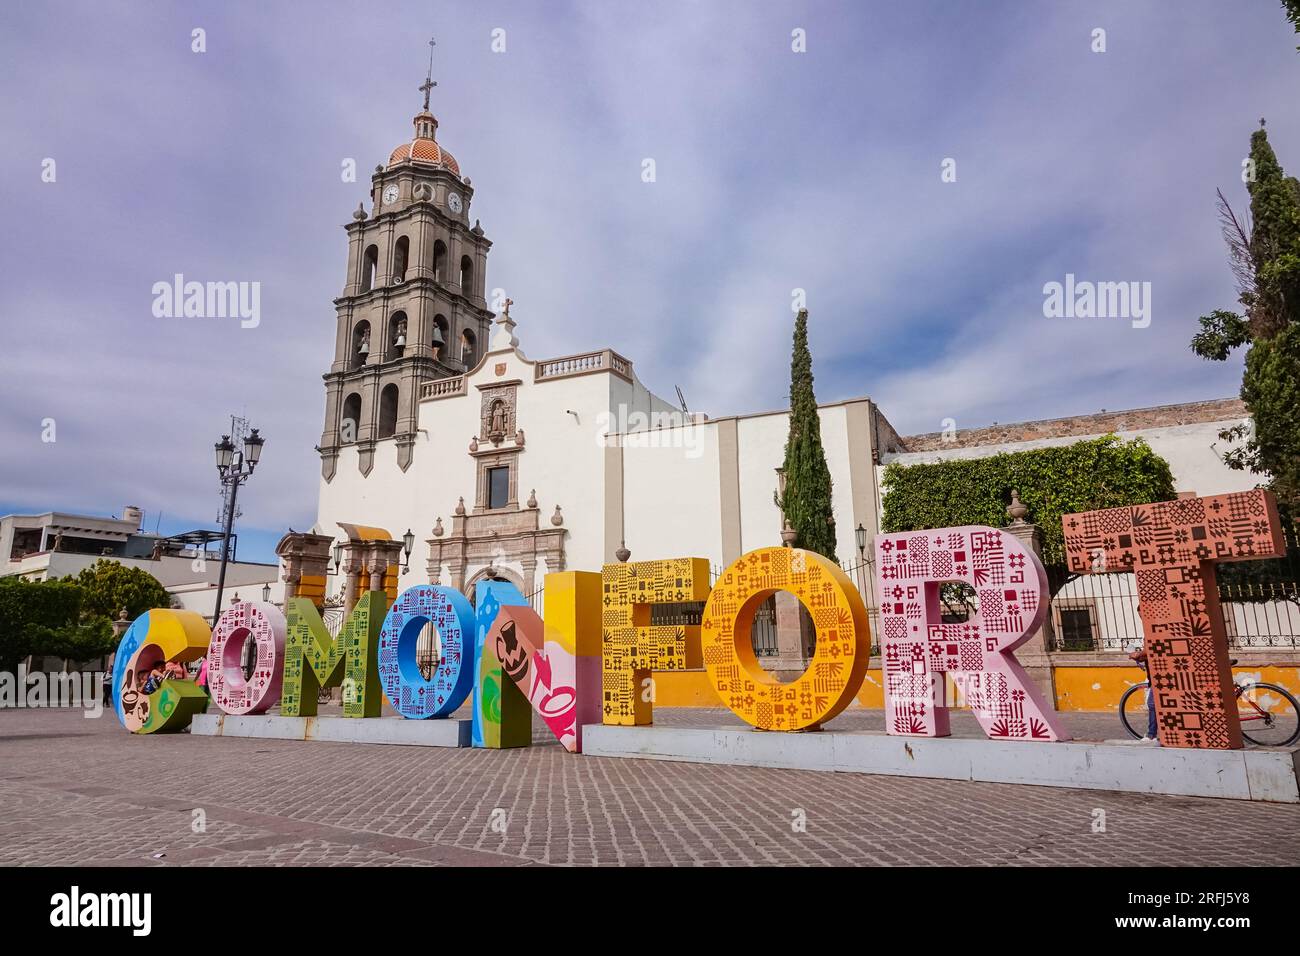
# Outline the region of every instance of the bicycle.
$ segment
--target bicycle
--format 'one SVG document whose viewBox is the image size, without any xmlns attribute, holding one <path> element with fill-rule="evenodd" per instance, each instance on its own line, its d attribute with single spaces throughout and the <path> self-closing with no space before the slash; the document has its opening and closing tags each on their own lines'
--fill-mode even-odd
<svg viewBox="0 0 1300 956">
<path fill-rule="evenodd" d="M 1300 705 L 1291 693 L 1278 685 L 1247 680 L 1240 682 L 1234 680 L 1235 696 L 1244 739 L 1259 746 L 1282 747 L 1292 744 L 1300 737 Z M 1135 738 L 1144 737 L 1148 722 L 1148 717 L 1145 692 L 1149 687 L 1149 681 L 1144 681 L 1129 688 L 1120 699 L 1120 718 L 1128 733 Z M 1231 660 L 1230 665 L 1238 664 L 1236 660 Z"/>
</svg>

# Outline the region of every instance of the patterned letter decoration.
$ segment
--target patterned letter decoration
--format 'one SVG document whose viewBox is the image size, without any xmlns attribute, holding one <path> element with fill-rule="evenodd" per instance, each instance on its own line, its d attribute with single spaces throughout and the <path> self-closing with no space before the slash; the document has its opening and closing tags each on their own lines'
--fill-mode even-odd
<svg viewBox="0 0 1300 956">
<path fill-rule="evenodd" d="M 1284 542 L 1274 496 L 1263 489 L 1066 515 L 1062 519 L 1070 570 L 1077 573 L 1133 571 L 1155 701 L 1160 743 L 1165 747 L 1239 749 L 1243 744 L 1227 649 L 1227 638 L 1217 592 L 1215 564 L 1221 561 L 1257 560 L 1284 555 Z"/>
<path fill-rule="evenodd" d="M 286 624 L 282 612 L 273 604 L 256 601 L 247 601 L 233 604 L 218 619 L 207 654 L 209 687 L 213 700 L 224 713 L 235 715 L 261 714 L 277 703 L 282 693 Z M 257 651 L 256 663 L 250 677 L 245 681 L 242 662 L 247 641 L 254 641 Z"/>
<path fill-rule="evenodd" d="M 651 624 L 651 606 L 705 601 L 709 594 L 709 568 L 707 558 L 678 558 L 653 561 L 607 564 L 602 568 L 602 715 L 605 725 L 651 725 L 653 696 L 650 673 L 659 670 L 679 670 L 702 667 L 699 624 Z"/>
<path fill-rule="evenodd" d="M 1017 537 L 991 527 L 961 527 L 877 535 L 875 542 L 882 636 L 881 645 L 887 732 L 894 735 L 946 736 L 950 733 L 945 676 L 949 674 L 989 738 L 1051 741 L 1070 739 L 1065 729 L 1014 657 L 1013 651 L 1039 629 L 1047 613 L 1048 583 L 1042 563 Z M 942 582 L 963 581 L 976 590 L 978 608 L 965 623 L 943 624 L 940 596 Z"/>
<path fill-rule="evenodd" d="M 870 630 L 865 606 L 849 578 L 833 562 L 812 551 L 770 546 L 744 554 L 724 571 L 711 592 L 702 619 L 702 644 L 704 664 L 717 695 L 735 713 L 757 729 L 783 731 L 814 729 L 833 718 L 851 703 L 865 676 L 870 656 Z M 753 652 L 751 630 L 756 610 L 779 589 L 795 594 L 811 614 L 816 630 L 815 652 L 807 670 L 793 682 L 783 683 L 764 671 Z"/>
<path fill-rule="evenodd" d="M 286 649 L 280 712 L 282 716 L 316 716 L 319 690 L 324 687 L 342 686 L 343 717 L 380 717 L 382 704 L 377 671 L 377 653 L 380 629 L 387 607 L 387 594 L 382 591 L 369 591 L 362 596 L 348 617 L 336 639 L 330 636 L 315 605 L 307 598 L 292 598 L 287 603 Z"/>
<path fill-rule="evenodd" d="M 385 617 L 379 641 L 378 672 L 385 696 L 402 716 L 413 719 L 445 717 L 458 709 L 469 695 L 473 685 L 474 610 L 467 598 L 458 591 L 443 586 L 417 585 L 402 592 Z M 426 624 L 431 624 L 436 632 L 439 660 L 431 679 L 425 679 L 420 670 L 416 652 L 420 635 Z"/>
</svg>

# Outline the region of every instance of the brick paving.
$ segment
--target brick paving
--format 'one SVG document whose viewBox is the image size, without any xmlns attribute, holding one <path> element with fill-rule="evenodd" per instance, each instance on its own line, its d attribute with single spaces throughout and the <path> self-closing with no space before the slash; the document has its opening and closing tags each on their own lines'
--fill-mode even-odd
<svg viewBox="0 0 1300 956">
<path fill-rule="evenodd" d="M 111 715 L 86 720 L 78 710 L 0 711 L 0 865 L 92 864 L 133 866 L 202 865 L 717 865 L 721 864 L 982 865 L 1300 865 L 1300 812 L 1291 806 L 1022 786 L 572 756 L 552 742 L 504 752 L 311 742 L 127 734 Z M 724 710 L 659 709 L 659 723 L 725 724 L 735 722 Z M 1078 737 L 1114 737 L 1115 717 L 1089 716 L 1071 723 Z M 873 726 L 873 712 L 853 711 L 836 720 L 835 727 Z M 1094 810 L 1105 811 L 1106 833 L 1093 833 Z M 955 733 L 975 732 L 967 719 L 957 719 Z"/>
</svg>

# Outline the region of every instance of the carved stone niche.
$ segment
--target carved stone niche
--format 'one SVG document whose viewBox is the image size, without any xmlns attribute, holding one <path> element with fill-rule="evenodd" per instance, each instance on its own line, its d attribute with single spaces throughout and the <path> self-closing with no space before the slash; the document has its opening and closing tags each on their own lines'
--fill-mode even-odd
<svg viewBox="0 0 1300 956">
<path fill-rule="evenodd" d="M 481 386 L 481 401 L 479 438 L 499 446 L 506 437 L 515 435 L 517 430 L 517 394 L 518 380 Z"/>
</svg>

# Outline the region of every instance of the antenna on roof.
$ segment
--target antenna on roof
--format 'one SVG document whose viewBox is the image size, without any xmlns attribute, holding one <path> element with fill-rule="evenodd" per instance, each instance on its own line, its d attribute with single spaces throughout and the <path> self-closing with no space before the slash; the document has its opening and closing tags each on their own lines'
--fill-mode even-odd
<svg viewBox="0 0 1300 956">
<path fill-rule="evenodd" d="M 681 388 L 675 385 L 676 394 L 683 413 L 689 413 L 687 403 Z"/>
</svg>

